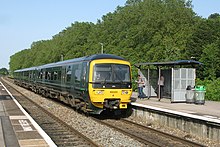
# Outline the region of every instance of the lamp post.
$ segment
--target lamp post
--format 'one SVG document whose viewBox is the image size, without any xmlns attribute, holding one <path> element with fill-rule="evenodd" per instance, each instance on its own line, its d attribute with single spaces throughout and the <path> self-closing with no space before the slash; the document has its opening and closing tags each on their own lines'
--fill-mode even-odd
<svg viewBox="0 0 220 147">
<path fill-rule="evenodd" d="M 63 54 L 61 54 L 61 61 L 63 61 Z"/>
<path fill-rule="evenodd" d="M 100 43 L 101 47 L 101 54 L 103 54 L 103 43 Z"/>
</svg>

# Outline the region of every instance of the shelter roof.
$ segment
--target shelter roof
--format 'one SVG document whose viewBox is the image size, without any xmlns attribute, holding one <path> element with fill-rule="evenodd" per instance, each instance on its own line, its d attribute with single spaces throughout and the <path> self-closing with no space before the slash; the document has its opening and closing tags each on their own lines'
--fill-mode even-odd
<svg viewBox="0 0 220 147">
<path fill-rule="evenodd" d="M 163 62 L 153 62 L 139 63 L 135 64 L 135 66 L 140 67 L 142 65 L 147 65 L 162 66 L 170 66 L 185 65 L 202 65 L 202 63 L 198 61 L 192 60 L 179 60 L 175 61 Z"/>
</svg>

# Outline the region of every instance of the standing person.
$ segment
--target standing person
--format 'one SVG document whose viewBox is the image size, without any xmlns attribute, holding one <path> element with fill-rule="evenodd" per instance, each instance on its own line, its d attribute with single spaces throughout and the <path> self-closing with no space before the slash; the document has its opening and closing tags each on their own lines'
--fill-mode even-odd
<svg viewBox="0 0 220 147">
<path fill-rule="evenodd" d="M 139 75 L 138 76 L 138 81 L 137 79 L 138 89 L 138 95 L 139 93 L 138 98 L 140 98 L 140 99 L 145 97 L 145 94 L 143 92 L 143 88 L 145 85 L 144 79 Z"/>
<path fill-rule="evenodd" d="M 160 95 L 159 100 L 163 97 L 164 93 L 164 78 L 163 74 L 161 74 L 159 79 L 158 80 L 158 96 L 159 94 L 159 87 L 160 89 Z"/>
</svg>

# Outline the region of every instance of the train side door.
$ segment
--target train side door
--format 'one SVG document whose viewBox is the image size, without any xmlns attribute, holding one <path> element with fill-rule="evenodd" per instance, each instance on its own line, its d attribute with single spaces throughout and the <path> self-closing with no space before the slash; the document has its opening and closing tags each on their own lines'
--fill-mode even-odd
<svg viewBox="0 0 220 147">
<path fill-rule="evenodd" d="M 82 63 L 80 62 L 81 63 L 77 63 L 73 64 L 72 77 L 73 80 L 72 81 L 73 84 L 71 90 L 72 88 L 73 93 L 75 98 L 79 98 L 80 100 L 82 98 L 81 87 L 81 77 L 82 67 Z"/>
<path fill-rule="evenodd" d="M 88 99 L 88 67 L 87 69 L 88 65 L 88 62 L 83 62 L 81 66 L 81 70 L 80 81 L 80 86 L 79 84 L 80 88 L 80 91 L 81 95 L 83 98 L 84 99 Z"/>
<path fill-rule="evenodd" d="M 65 81 L 66 90 L 69 92 L 71 91 L 71 87 L 72 77 L 71 79 L 72 75 L 72 65 L 68 65 L 67 67 L 66 65 L 66 71 L 65 75 L 66 73 L 65 78 L 66 78 Z"/>
<path fill-rule="evenodd" d="M 83 88 L 87 88 L 87 83 L 88 79 L 87 68 L 88 70 L 87 66 L 88 67 L 87 63 L 89 62 L 83 62 L 82 67 L 81 80 L 81 87 Z"/>
<path fill-rule="evenodd" d="M 61 91 L 64 92 L 66 91 L 66 85 L 65 87 L 66 81 L 66 68 L 67 67 L 63 66 L 61 68 Z"/>
<path fill-rule="evenodd" d="M 73 65 L 73 68 L 72 73 L 73 79 L 72 84 L 73 82 L 72 88 L 71 88 L 76 98 L 82 98 L 84 99 L 85 97 L 85 95 L 87 92 L 86 93 L 87 89 L 87 78 L 88 80 L 87 75 L 88 77 L 87 72 L 87 62 L 82 62 L 84 63 L 80 62 L 82 63 L 77 63 Z"/>
</svg>

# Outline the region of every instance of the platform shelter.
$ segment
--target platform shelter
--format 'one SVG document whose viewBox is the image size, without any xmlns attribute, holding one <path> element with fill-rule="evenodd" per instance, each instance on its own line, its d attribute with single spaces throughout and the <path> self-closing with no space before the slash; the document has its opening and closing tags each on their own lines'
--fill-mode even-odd
<svg viewBox="0 0 220 147">
<path fill-rule="evenodd" d="M 145 82 L 145 86 L 143 89 L 143 91 L 148 98 L 155 97 L 159 98 L 158 101 L 162 98 L 168 98 L 173 102 L 185 102 L 186 100 L 186 89 L 189 85 L 193 87 L 195 86 L 196 73 L 196 69 L 202 65 L 202 63 L 194 60 L 176 60 L 178 61 L 162 62 L 156 62 L 138 63 L 134 65 L 138 68 L 138 74 L 139 74 L 144 78 Z M 159 85 L 158 84 L 158 80 L 161 75 L 163 75 L 164 79 L 163 95 L 162 93 L 161 95 L 161 89 Z"/>
</svg>

